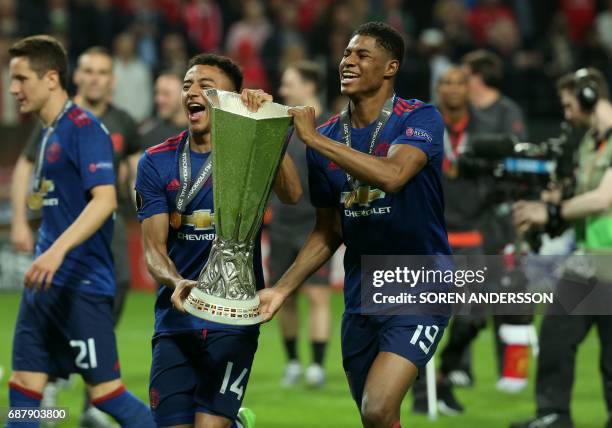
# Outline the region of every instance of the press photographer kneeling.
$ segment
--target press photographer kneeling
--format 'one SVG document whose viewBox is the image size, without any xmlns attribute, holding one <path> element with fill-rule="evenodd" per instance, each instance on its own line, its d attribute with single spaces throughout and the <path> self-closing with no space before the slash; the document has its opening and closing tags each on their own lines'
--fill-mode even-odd
<svg viewBox="0 0 612 428">
<path fill-rule="evenodd" d="M 598 310 L 593 310 L 588 316 L 584 310 L 578 315 L 558 315 L 560 308 L 569 313 L 585 300 L 595 285 L 602 290 L 602 283 L 612 290 L 612 228 L 612 105 L 609 100 L 608 84 L 602 74 L 597 69 L 587 68 L 562 77 L 557 85 L 566 120 L 574 125 L 589 128 L 578 147 L 575 194 L 571 198 L 555 202 L 520 201 L 514 204 L 513 219 L 518 233 L 523 235 L 533 230 L 543 229 L 554 235 L 567 226 L 575 229 L 577 251 L 586 263 L 594 267 L 592 277 L 580 277 L 580 273 L 565 271 L 558 285 L 558 294 L 566 290 L 576 298 L 560 302 L 563 307 L 553 305 L 543 319 L 541 326 L 536 385 L 537 414 L 535 418 L 528 421 L 512 424 L 510 428 L 570 428 L 574 426 L 570 413 L 570 403 L 577 347 L 583 340 L 592 326 L 597 325 L 601 349 L 600 362 L 605 397 L 609 418 L 605 428 L 612 428 L 612 316 L 604 315 Z M 600 303 L 612 310 L 612 304 L 605 296 Z"/>
</svg>

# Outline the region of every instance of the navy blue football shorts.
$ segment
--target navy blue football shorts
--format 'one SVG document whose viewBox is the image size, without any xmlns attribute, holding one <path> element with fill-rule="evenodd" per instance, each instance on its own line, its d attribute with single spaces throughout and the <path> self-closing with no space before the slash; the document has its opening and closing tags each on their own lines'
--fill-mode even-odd
<svg viewBox="0 0 612 428">
<path fill-rule="evenodd" d="M 184 424 L 193 424 L 196 411 L 225 417 L 231 420 L 235 419 L 244 397 L 255 353 L 257 348 L 259 332 L 258 328 L 236 329 L 230 328 L 217 330 L 203 330 L 165 334 L 154 337 L 152 344 L 153 352 L 149 391 L 151 407 L 157 426 L 168 426 Z"/>
<path fill-rule="evenodd" d="M 345 313 L 343 316 L 341 334 L 343 365 L 353 398 L 360 409 L 366 381 L 369 371 L 375 359 L 380 352 L 390 352 L 398 355 L 412 362 L 421 371 L 433 356 L 447 324 L 449 318 L 445 316 L 373 316 L 359 314 Z"/>
<path fill-rule="evenodd" d="M 13 371 L 29 371 L 46 373 L 53 377 L 67 378 L 71 373 L 79 373 L 87 384 L 94 385 L 119 378 L 120 372 L 112 312 L 113 297 L 77 292 L 72 289 L 53 286 L 45 291 L 36 291 L 24 290 L 22 297 L 13 340 Z"/>
</svg>

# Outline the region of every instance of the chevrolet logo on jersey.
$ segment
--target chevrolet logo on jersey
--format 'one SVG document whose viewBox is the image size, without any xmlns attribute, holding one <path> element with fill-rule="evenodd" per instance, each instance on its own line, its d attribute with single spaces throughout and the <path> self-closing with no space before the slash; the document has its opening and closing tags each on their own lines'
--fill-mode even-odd
<svg viewBox="0 0 612 428">
<path fill-rule="evenodd" d="M 209 230 L 214 228 L 214 213 L 211 212 L 211 210 L 197 210 L 188 215 L 184 214 L 182 216 L 182 225 L 192 226 L 196 231 L 203 230 Z"/>
<path fill-rule="evenodd" d="M 371 202 L 379 199 L 383 199 L 386 195 L 386 193 L 379 189 L 373 189 L 366 185 L 364 185 L 359 187 L 357 191 L 356 196 L 351 202 L 347 208 L 352 208 L 356 204 L 362 207 L 369 207 Z M 346 198 L 353 192 L 342 192 L 341 195 L 340 202 L 345 205 Z"/>
</svg>

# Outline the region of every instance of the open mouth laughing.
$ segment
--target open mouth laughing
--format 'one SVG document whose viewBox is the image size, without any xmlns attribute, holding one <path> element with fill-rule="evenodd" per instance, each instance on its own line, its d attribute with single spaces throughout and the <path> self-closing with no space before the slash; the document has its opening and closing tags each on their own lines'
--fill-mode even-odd
<svg viewBox="0 0 612 428">
<path fill-rule="evenodd" d="M 341 73 L 341 83 L 344 85 L 349 84 L 357 80 L 360 76 L 360 75 L 352 71 L 348 70 L 343 70 Z"/>
<path fill-rule="evenodd" d="M 197 102 L 190 102 L 187 104 L 188 118 L 190 122 L 196 122 L 200 120 L 204 114 L 204 112 L 206 109 L 205 105 Z"/>
</svg>

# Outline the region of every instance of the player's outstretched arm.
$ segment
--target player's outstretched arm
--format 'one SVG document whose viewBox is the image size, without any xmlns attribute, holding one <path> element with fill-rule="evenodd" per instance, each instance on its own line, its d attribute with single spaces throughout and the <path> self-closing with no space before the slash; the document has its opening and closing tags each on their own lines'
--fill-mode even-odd
<svg viewBox="0 0 612 428">
<path fill-rule="evenodd" d="M 421 149 L 408 145 L 392 145 L 386 157 L 379 157 L 360 152 L 321 135 L 316 130 L 314 109 L 310 107 L 295 107 L 288 110 L 294 118 L 294 125 L 299 137 L 307 145 L 363 183 L 368 184 L 389 193 L 394 193 L 398 191 L 427 164 L 427 155 Z"/>
<path fill-rule="evenodd" d="M 269 321 L 279 309 L 287 297 L 301 284 L 322 266 L 326 261 L 330 259 L 342 242 L 339 212 L 334 206 L 330 208 L 316 208 L 316 223 L 311 233 L 291 266 L 274 286 L 260 291 L 260 310 L 263 317 L 263 322 Z"/>
<path fill-rule="evenodd" d="M 25 287 L 38 287 L 47 288 L 52 284 L 53 276 L 60 266 L 68 252 L 88 239 L 100 228 L 117 207 L 117 201 L 115 188 L 113 184 L 95 186 L 90 190 L 92 198 L 77 218 L 58 238 L 49 249 L 42 254 L 35 260 L 25 276 Z"/>
<path fill-rule="evenodd" d="M 146 264 L 149 271 L 156 281 L 161 284 L 174 289 L 172 300 L 173 305 L 179 310 L 184 311 L 182 302 L 193 286 L 197 285 L 197 282 L 184 279 L 178 272 L 175 265 L 167 253 L 167 242 L 168 236 L 169 214 L 157 214 L 143 220 L 141 226 L 143 238 L 145 258 Z"/>
<path fill-rule="evenodd" d="M 11 186 L 11 202 L 12 208 L 11 231 L 10 239 L 13 245 L 16 250 L 22 252 L 32 252 L 34 248 L 34 243 L 33 234 L 28 222 L 27 216 L 26 203 L 29 182 L 33 167 L 33 163 L 27 159 L 23 154 L 18 159 L 13 172 Z"/>
<path fill-rule="evenodd" d="M 293 205 L 299 201 L 303 193 L 303 191 L 298 173 L 294 162 L 288 153 L 286 153 L 281 163 L 278 174 L 274 183 L 274 190 L 281 202 Z"/>
</svg>

